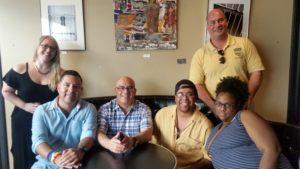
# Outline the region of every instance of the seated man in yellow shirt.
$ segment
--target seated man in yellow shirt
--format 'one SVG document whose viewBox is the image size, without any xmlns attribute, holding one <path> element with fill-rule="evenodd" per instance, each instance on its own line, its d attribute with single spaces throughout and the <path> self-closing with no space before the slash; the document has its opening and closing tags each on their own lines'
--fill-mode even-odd
<svg viewBox="0 0 300 169">
<path fill-rule="evenodd" d="M 152 142 L 159 144 L 167 148 L 172 151 L 175 155 L 177 159 L 177 168 L 180 169 L 204 169 L 212 167 L 210 159 L 207 155 L 204 148 L 207 139 L 211 131 L 213 126 L 209 119 L 205 115 L 200 112 L 195 103 L 195 102 L 198 97 L 196 88 L 194 84 L 189 80 L 184 79 L 178 82 L 175 87 L 175 100 L 176 104 L 168 107 L 163 108 L 156 114 L 155 118 L 155 122 L 154 137 Z"/>
</svg>

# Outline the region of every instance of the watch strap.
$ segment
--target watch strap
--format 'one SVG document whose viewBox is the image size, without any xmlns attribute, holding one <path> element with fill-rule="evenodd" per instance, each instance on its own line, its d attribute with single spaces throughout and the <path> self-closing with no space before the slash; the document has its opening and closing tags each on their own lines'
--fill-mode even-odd
<svg viewBox="0 0 300 169">
<path fill-rule="evenodd" d="M 84 146 L 79 146 L 78 148 L 86 154 L 89 150 L 89 149 Z"/>
</svg>

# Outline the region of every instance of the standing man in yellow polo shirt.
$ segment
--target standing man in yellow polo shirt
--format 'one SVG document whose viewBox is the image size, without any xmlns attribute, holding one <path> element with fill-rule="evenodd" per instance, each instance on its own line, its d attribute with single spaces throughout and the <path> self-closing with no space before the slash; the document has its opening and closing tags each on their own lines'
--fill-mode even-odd
<svg viewBox="0 0 300 169">
<path fill-rule="evenodd" d="M 207 28 L 210 35 L 210 41 L 195 52 L 191 62 L 190 73 L 190 80 L 194 82 L 200 99 L 205 102 L 212 111 L 215 112 L 215 107 L 214 103 L 216 86 L 222 77 L 231 76 L 237 76 L 242 80 L 248 82 L 248 89 L 250 94 L 247 102 L 244 108 L 249 109 L 255 95 L 261 84 L 263 78 L 262 73 L 264 69 L 261 59 L 255 47 L 250 40 L 246 38 L 233 36 L 227 33 L 228 21 L 224 13 L 221 9 L 213 9 L 208 13 L 207 20 Z"/>
</svg>

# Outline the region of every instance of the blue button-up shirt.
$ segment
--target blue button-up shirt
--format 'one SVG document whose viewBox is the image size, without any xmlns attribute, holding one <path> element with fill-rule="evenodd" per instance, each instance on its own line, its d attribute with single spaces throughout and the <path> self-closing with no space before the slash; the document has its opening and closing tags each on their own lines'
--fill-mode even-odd
<svg viewBox="0 0 300 169">
<path fill-rule="evenodd" d="M 42 143 L 47 143 L 52 149 L 57 150 L 62 150 L 67 148 L 78 147 L 79 141 L 87 137 L 95 138 L 96 132 L 96 108 L 91 104 L 85 101 L 80 100 L 67 117 L 65 115 L 61 109 L 57 105 L 57 99 L 54 100 L 39 106 L 34 113 L 33 117 L 32 126 L 32 151 L 37 154 L 36 151 L 37 146 Z M 38 162 L 46 163 L 51 164 L 41 157 L 42 156 L 37 155 Z"/>
</svg>

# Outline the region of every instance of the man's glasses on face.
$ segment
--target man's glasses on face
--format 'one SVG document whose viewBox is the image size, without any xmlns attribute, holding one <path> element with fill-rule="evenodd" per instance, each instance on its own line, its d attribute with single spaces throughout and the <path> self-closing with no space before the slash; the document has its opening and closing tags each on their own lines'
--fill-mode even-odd
<svg viewBox="0 0 300 169">
<path fill-rule="evenodd" d="M 124 86 L 118 86 L 115 88 L 119 91 L 124 91 L 125 90 L 132 91 L 136 88 L 133 86 L 126 86 L 128 87 Z"/>
<path fill-rule="evenodd" d="M 222 57 L 219 58 L 219 62 L 220 64 L 224 64 L 226 60 L 225 59 L 224 54 L 224 50 L 218 50 L 218 54 Z"/>
<path fill-rule="evenodd" d="M 184 92 L 180 92 L 176 93 L 176 96 L 180 98 L 186 97 L 190 97 L 189 98 L 194 96 L 194 93 L 192 92 L 182 93 Z"/>
</svg>

